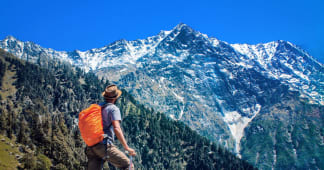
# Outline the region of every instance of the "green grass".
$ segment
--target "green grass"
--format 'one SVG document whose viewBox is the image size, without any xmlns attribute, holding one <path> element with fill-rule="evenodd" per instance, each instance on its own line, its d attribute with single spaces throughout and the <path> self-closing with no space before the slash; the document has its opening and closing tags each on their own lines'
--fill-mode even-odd
<svg viewBox="0 0 324 170">
<path fill-rule="evenodd" d="M 20 155 L 22 154 L 18 151 L 18 147 L 16 146 L 15 145 L 13 141 L 12 141 L 8 138 L 1 135 L 0 136 L 0 169 L 3 170 L 10 170 L 17 169 L 19 163 L 16 157 L 16 155 Z M 11 144 L 13 145 L 10 145 Z"/>
</svg>

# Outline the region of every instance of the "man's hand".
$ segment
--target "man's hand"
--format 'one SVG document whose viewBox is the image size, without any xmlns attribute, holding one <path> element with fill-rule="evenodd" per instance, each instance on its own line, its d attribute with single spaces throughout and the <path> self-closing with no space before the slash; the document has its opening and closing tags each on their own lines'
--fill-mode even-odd
<svg viewBox="0 0 324 170">
<path fill-rule="evenodd" d="M 125 148 L 125 149 L 128 153 L 130 156 L 136 156 L 136 153 L 134 149 L 127 147 L 129 148 Z"/>
</svg>

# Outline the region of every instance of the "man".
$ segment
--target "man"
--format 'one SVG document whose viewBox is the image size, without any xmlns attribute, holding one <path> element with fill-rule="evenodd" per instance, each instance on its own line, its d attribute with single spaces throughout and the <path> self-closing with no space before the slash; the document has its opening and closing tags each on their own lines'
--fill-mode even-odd
<svg viewBox="0 0 324 170">
<path fill-rule="evenodd" d="M 128 169 L 130 161 L 126 155 L 122 152 L 113 144 L 114 140 L 114 136 L 116 135 L 118 139 L 121 143 L 125 150 L 129 152 L 129 155 L 134 156 L 136 155 L 135 150 L 128 146 L 123 134 L 122 130 L 120 126 L 121 120 L 121 116 L 119 108 L 115 104 L 117 100 L 121 95 L 122 93 L 116 85 L 111 85 L 106 87 L 105 91 L 102 94 L 106 102 L 102 105 L 102 109 L 103 129 L 106 136 L 103 141 L 91 147 L 87 147 L 86 154 L 88 158 L 88 170 L 98 170 L 103 168 L 103 165 L 106 160 L 116 167 L 122 169 Z"/>
</svg>

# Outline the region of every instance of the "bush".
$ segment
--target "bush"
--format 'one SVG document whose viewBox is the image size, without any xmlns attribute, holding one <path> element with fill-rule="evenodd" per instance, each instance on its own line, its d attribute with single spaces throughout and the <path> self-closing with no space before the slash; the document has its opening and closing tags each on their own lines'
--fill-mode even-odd
<svg viewBox="0 0 324 170">
<path fill-rule="evenodd" d="M 31 170 L 36 169 L 37 164 L 36 163 L 36 158 L 33 153 L 28 153 L 26 154 L 25 154 L 22 160 L 23 166 L 24 164 L 24 169 L 28 169 Z"/>
<path fill-rule="evenodd" d="M 52 165 L 52 164 L 49 158 L 42 154 L 39 154 L 37 157 L 37 169 L 42 170 L 50 170 L 50 168 Z"/>
</svg>

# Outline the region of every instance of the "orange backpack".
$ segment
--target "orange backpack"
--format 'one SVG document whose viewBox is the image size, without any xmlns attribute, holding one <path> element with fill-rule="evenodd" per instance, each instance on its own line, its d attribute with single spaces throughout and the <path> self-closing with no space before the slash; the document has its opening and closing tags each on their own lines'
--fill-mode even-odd
<svg viewBox="0 0 324 170">
<path fill-rule="evenodd" d="M 100 142 L 104 139 L 104 135 L 102 117 L 102 113 L 101 115 L 102 108 L 100 105 L 96 104 L 91 104 L 89 107 L 83 110 L 79 113 L 79 124 L 78 122 L 80 132 L 83 139 L 87 145 L 88 146 L 92 146 Z"/>
</svg>

